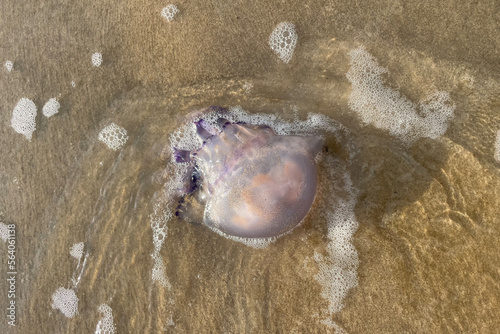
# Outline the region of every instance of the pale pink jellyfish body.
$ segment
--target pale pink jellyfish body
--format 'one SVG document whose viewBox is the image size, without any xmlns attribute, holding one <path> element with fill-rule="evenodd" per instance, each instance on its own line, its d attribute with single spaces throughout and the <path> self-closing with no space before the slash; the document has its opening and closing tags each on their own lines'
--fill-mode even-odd
<svg viewBox="0 0 500 334">
<path fill-rule="evenodd" d="M 202 148 L 194 152 L 176 151 L 177 161 L 193 161 L 195 165 L 195 176 L 190 179 L 195 181 L 191 186 L 191 195 L 204 204 L 203 222 L 210 227 L 215 228 L 229 235 L 250 238 L 261 238 L 278 236 L 292 229 L 302 221 L 311 207 L 316 193 L 317 173 L 315 157 L 322 147 L 324 141 L 319 137 L 306 136 L 276 135 L 270 127 L 247 124 L 235 124 L 220 118 L 219 122 L 223 127 L 219 134 L 212 135 L 205 129 L 203 119 L 196 122 L 198 134 L 204 141 Z M 181 205 L 178 215 L 184 218 L 187 208 Z"/>
</svg>

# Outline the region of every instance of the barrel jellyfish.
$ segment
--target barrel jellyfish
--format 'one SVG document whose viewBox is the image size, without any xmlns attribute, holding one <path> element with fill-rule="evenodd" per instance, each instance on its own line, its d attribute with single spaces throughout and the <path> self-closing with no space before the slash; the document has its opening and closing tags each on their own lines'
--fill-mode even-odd
<svg viewBox="0 0 500 334">
<path fill-rule="evenodd" d="M 181 197 L 176 213 L 178 217 L 193 221 L 200 220 L 208 226 L 231 236 L 246 238 L 269 238 L 284 234 L 300 224 L 313 204 L 317 186 L 317 167 L 315 159 L 323 147 L 324 141 L 322 137 L 312 136 L 278 135 L 268 126 L 229 121 L 225 116 L 229 111 L 218 107 L 212 107 L 198 113 L 191 121 L 202 144 L 201 147 L 191 150 L 173 149 L 173 158 L 178 163 L 184 163 L 189 166 L 185 173 Z M 204 115 L 214 115 L 214 110 L 217 117 L 210 120 L 204 119 Z M 196 211 L 200 212 L 196 218 Z"/>
</svg>

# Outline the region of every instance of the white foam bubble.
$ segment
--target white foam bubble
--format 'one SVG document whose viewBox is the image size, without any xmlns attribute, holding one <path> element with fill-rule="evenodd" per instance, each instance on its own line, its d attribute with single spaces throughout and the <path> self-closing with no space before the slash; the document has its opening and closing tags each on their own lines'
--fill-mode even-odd
<svg viewBox="0 0 500 334">
<path fill-rule="evenodd" d="M 5 63 L 5 65 L 4 65 L 8 72 L 11 72 L 13 69 L 13 62 L 9 60 L 8 59 Z"/>
<path fill-rule="evenodd" d="M 32 134 L 36 128 L 35 117 L 36 119 L 37 108 L 33 101 L 29 99 L 25 98 L 21 98 L 18 102 L 13 111 L 13 114 L 11 120 L 11 125 L 14 130 L 18 133 L 23 134 L 30 141 L 32 137 Z"/>
<path fill-rule="evenodd" d="M 298 40 L 298 36 L 295 30 L 295 24 L 288 22 L 280 22 L 276 27 L 271 34 L 268 42 L 271 48 L 278 56 L 283 62 L 288 63 L 291 59 L 296 46 Z"/>
<path fill-rule="evenodd" d="M 52 309 L 59 309 L 66 317 L 71 318 L 78 314 L 78 303 L 79 299 L 78 299 L 74 290 L 61 287 L 53 293 L 52 298 L 53 303 L 52 304 Z"/>
<path fill-rule="evenodd" d="M 54 115 L 59 112 L 60 104 L 56 99 L 57 98 L 50 98 L 45 104 L 42 109 L 42 113 L 48 118 Z"/>
<path fill-rule="evenodd" d="M 495 148 L 494 157 L 499 163 L 500 161 L 500 130 L 498 130 L 495 143 Z"/>
<path fill-rule="evenodd" d="M 102 315 L 102 317 L 97 324 L 95 334 L 114 334 L 116 330 L 116 328 L 114 324 L 114 321 L 111 307 L 110 307 L 106 304 L 101 304 L 98 309 L 99 311 Z"/>
<path fill-rule="evenodd" d="M 5 243 L 9 237 L 9 229 L 7 225 L 1 222 L 0 223 L 0 239 L 2 239 Z"/>
<path fill-rule="evenodd" d="M 73 244 L 70 250 L 70 255 L 75 258 L 75 259 L 80 260 L 83 255 L 84 243 L 82 242 L 78 243 Z"/>
<path fill-rule="evenodd" d="M 106 144 L 110 149 L 117 150 L 121 148 L 126 142 L 128 138 L 127 132 L 124 128 L 120 127 L 114 123 L 111 124 L 104 128 L 99 134 L 98 139 Z"/>
<path fill-rule="evenodd" d="M 94 67 L 99 67 L 102 63 L 102 54 L 98 52 L 96 52 L 92 54 L 91 59 L 92 63 Z"/>
<path fill-rule="evenodd" d="M 171 22 L 174 18 L 174 17 L 179 11 L 176 5 L 172 4 L 170 4 L 163 8 L 161 14 L 168 22 Z"/>
<path fill-rule="evenodd" d="M 154 205 L 153 212 L 150 216 L 150 224 L 153 234 L 153 242 L 154 250 L 151 256 L 155 262 L 152 271 L 152 281 L 157 282 L 164 287 L 170 289 L 171 285 L 165 271 L 165 265 L 161 256 L 160 252 L 167 237 L 168 228 L 167 224 L 173 216 L 174 194 L 177 188 L 182 186 L 178 183 L 183 183 L 180 179 L 183 175 L 174 171 L 174 175 L 165 185 L 159 200 Z"/>
<path fill-rule="evenodd" d="M 349 106 L 361 119 L 363 123 L 373 125 L 378 128 L 386 130 L 392 135 L 399 138 L 404 143 L 410 145 L 420 137 L 437 138 L 445 133 L 454 114 L 454 106 L 448 93 L 443 91 L 434 92 L 417 105 L 410 101 L 398 91 L 384 85 L 384 81 L 381 75 L 388 72 L 386 68 L 380 67 L 374 57 L 362 46 L 350 51 L 350 68 L 346 76 L 353 86 L 349 100 Z"/>
</svg>

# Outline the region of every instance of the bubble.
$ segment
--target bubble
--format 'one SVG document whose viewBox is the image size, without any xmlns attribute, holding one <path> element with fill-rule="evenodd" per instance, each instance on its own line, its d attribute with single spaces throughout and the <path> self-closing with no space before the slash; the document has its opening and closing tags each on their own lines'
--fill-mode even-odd
<svg viewBox="0 0 500 334">
<path fill-rule="evenodd" d="M 114 334 L 116 330 L 112 313 L 112 309 L 106 304 L 101 304 L 98 309 L 102 316 L 96 327 L 96 329 L 95 334 Z"/>
<path fill-rule="evenodd" d="M 94 67 L 99 67 L 101 65 L 102 61 L 102 54 L 98 52 L 96 52 L 92 54 L 91 59 L 92 63 Z"/>
<path fill-rule="evenodd" d="M 0 223 L 0 240 L 1 238 L 4 242 L 8 240 L 9 234 L 9 230 L 7 225 L 1 222 Z"/>
<path fill-rule="evenodd" d="M 169 5 L 168 5 L 162 10 L 161 15 L 169 22 L 171 22 L 174 18 L 174 17 L 179 11 L 176 5 L 170 4 Z"/>
<path fill-rule="evenodd" d="M 112 123 L 106 127 L 100 132 L 98 137 L 100 141 L 104 142 L 110 149 L 117 150 L 121 148 L 126 142 L 128 138 L 127 132 L 124 128 L 120 127 L 114 123 Z"/>
<path fill-rule="evenodd" d="M 36 128 L 35 117 L 36 119 L 37 108 L 33 101 L 29 99 L 25 98 L 21 98 L 18 102 L 13 111 L 13 114 L 11 120 L 11 125 L 14 130 L 18 133 L 23 134 L 30 141 L 32 137 L 32 134 Z"/>
<path fill-rule="evenodd" d="M 73 244 L 70 250 L 70 255 L 75 258 L 75 259 L 80 260 L 83 255 L 84 243 L 82 242 Z"/>
<path fill-rule="evenodd" d="M 4 65 L 8 72 L 11 72 L 13 69 L 13 62 L 8 60 L 4 63 L 6 64 Z"/>
<path fill-rule="evenodd" d="M 295 30 L 295 24 L 288 22 L 280 22 L 276 27 L 271 34 L 268 42 L 271 48 L 278 56 L 283 62 L 288 63 L 291 59 L 298 40 L 298 36 Z"/>
<path fill-rule="evenodd" d="M 56 99 L 57 98 L 52 98 L 48 100 L 42 109 L 42 113 L 48 118 L 54 115 L 59 112 L 60 104 Z"/>
<path fill-rule="evenodd" d="M 52 298 L 53 301 L 52 306 L 53 309 L 59 309 L 66 317 L 71 318 L 78 314 L 78 302 L 79 300 L 75 294 L 74 290 L 60 287 L 53 293 Z"/>
</svg>

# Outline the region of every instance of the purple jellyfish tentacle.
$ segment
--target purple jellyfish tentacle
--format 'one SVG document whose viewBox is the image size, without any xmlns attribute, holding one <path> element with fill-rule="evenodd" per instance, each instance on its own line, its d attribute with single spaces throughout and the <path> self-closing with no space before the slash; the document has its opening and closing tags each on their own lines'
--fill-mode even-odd
<svg viewBox="0 0 500 334">
<path fill-rule="evenodd" d="M 203 119 L 201 119 L 195 122 L 197 135 L 204 141 L 205 141 L 211 137 L 213 136 L 213 134 L 209 132 L 203 124 L 205 123 Z"/>
<path fill-rule="evenodd" d="M 186 150 L 182 150 L 175 148 L 174 149 L 173 155 L 174 157 L 176 162 L 179 163 L 186 163 L 191 161 L 191 151 Z"/>
</svg>

